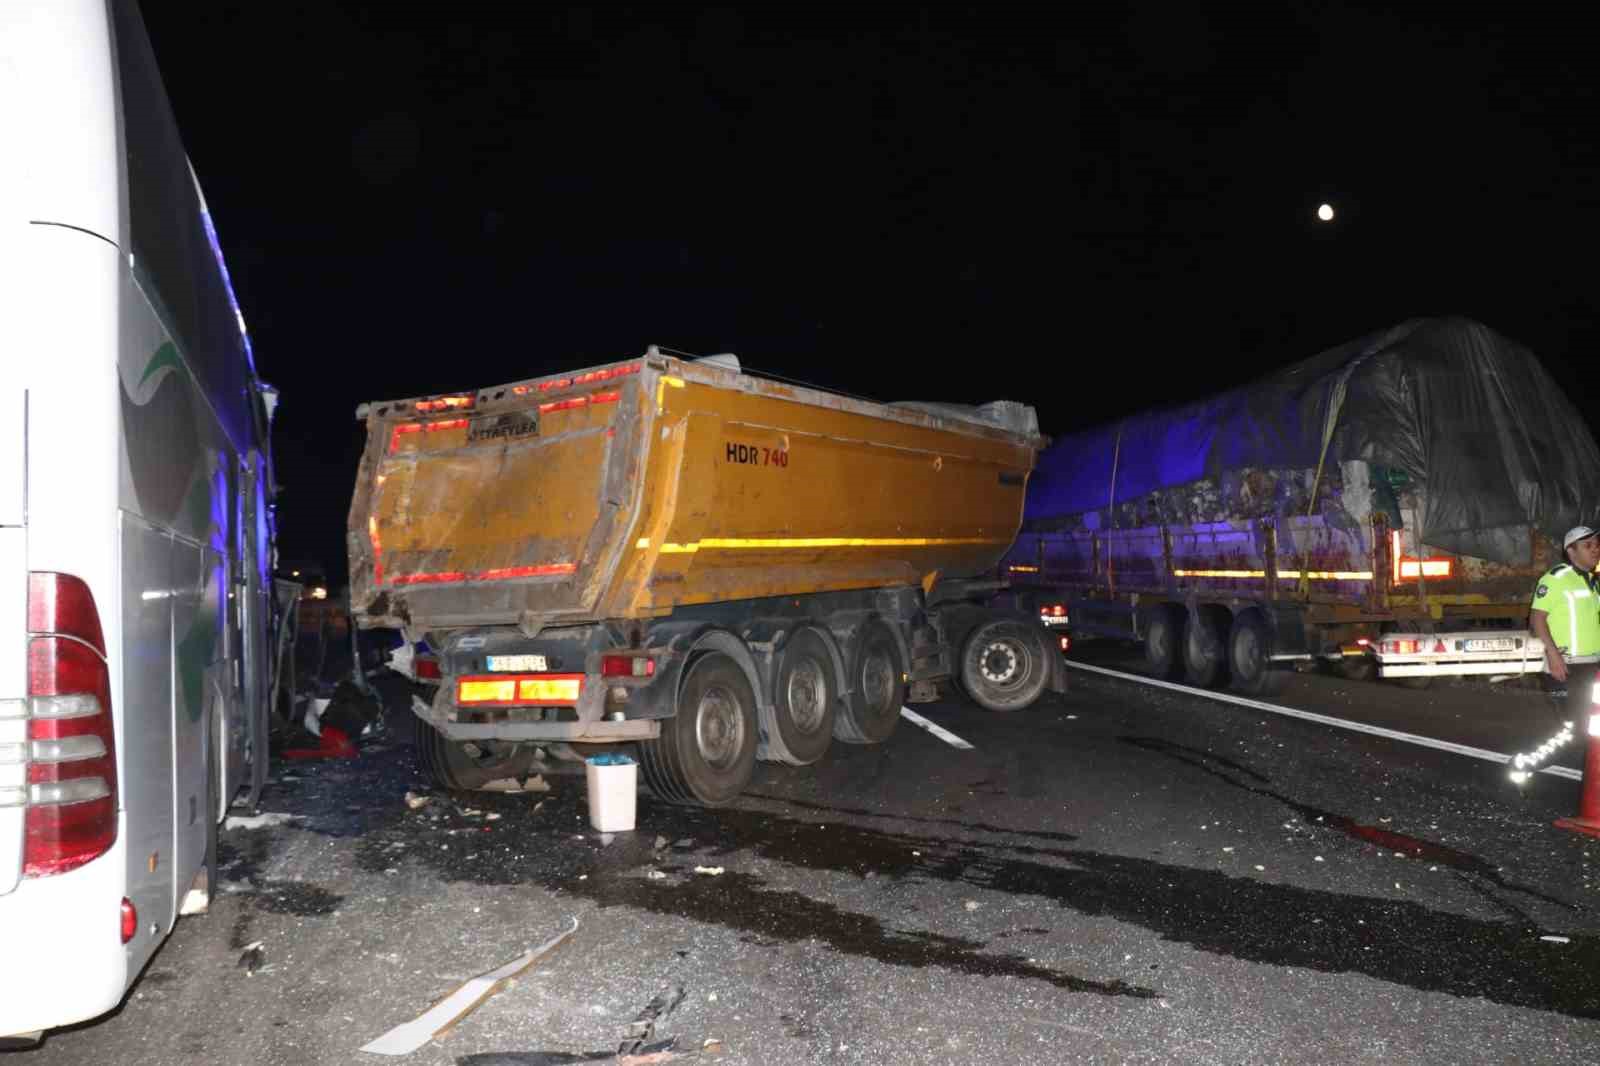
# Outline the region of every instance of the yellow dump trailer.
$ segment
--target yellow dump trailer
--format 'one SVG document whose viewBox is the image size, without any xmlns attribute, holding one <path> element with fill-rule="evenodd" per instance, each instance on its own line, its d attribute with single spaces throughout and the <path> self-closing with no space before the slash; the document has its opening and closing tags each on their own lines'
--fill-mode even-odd
<svg viewBox="0 0 1600 1066">
<path fill-rule="evenodd" d="M 809 764 L 833 739 L 874 743 L 889 736 L 905 699 L 934 699 L 938 683 L 957 675 L 973 698 L 997 711 L 1026 707 L 1059 677 L 1058 658 L 1034 620 L 990 609 L 996 566 L 1014 540 L 1040 439 L 1032 409 L 1004 402 L 980 408 L 866 402 L 741 373 L 732 356 L 686 361 L 652 349 L 636 360 L 462 393 L 362 405 L 368 437 L 351 511 L 348 537 L 354 610 L 362 627 L 398 627 L 437 651 L 443 677 L 431 705 L 418 708 L 426 763 L 443 784 L 466 788 L 518 772 L 537 750 L 572 757 L 589 745 L 637 744 L 646 780 L 663 799 L 704 804 L 727 802 L 742 788 L 757 756 Z"/>
</svg>

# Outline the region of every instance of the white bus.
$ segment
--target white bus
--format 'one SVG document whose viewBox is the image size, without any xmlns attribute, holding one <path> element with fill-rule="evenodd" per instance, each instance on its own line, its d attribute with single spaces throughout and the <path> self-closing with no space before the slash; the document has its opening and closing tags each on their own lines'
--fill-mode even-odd
<svg viewBox="0 0 1600 1066">
<path fill-rule="evenodd" d="M 3 0 L 0 4 L 0 1045 L 25 1044 L 51 1029 L 114 1009 L 182 913 L 203 908 L 212 884 L 217 824 L 238 792 L 264 780 L 273 554 L 269 423 L 274 394 L 259 381 L 209 216 L 184 151 L 137 8 L 119 0 Z"/>
</svg>

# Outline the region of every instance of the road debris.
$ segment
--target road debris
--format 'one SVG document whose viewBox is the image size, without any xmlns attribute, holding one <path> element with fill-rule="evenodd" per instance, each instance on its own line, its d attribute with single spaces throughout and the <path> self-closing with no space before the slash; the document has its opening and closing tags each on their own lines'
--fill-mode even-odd
<svg viewBox="0 0 1600 1066">
<path fill-rule="evenodd" d="M 238 960 L 237 967 L 246 971 L 247 976 L 252 976 L 264 964 L 264 942 L 258 940 L 246 946 Z"/>
<path fill-rule="evenodd" d="M 651 880 L 658 880 L 665 879 L 667 875 L 663 872 L 658 870 L 652 870 L 647 873 L 647 878 Z"/>
<path fill-rule="evenodd" d="M 980 908 L 981 904 L 974 900 L 967 900 L 964 904 L 965 909 L 970 912 L 978 910 Z"/>
<path fill-rule="evenodd" d="M 1570 938 L 1564 936 L 1549 935 L 1540 936 L 1541 941 L 1560 944 L 1570 944 Z"/>
<path fill-rule="evenodd" d="M 225 823 L 225 829 L 258 829 L 295 824 L 301 820 L 301 816 L 288 813 L 276 812 L 274 813 L 265 813 L 253 816 L 229 816 Z"/>
<path fill-rule="evenodd" d="M 403 1055 L 410 1054 L 451 1029 L 467 1014 L 491 996 L 504 989 L 512 981 L 568 939 L 579 927 L 579 920 L 573 917 L 571 928 L 498 968 L 470 979 L 417 1018 L 396 1027 L 361 1048 L 365 1052 L 389 1055 Z"/>
<path fill-rule="evenodd" d="M 431 796 L 424 794 L 420 794 L 409 791 L 405 794 L 405 802 L 409 809 L 413 810 L 417 810 L 429 804 L 433 800 Z"/>
<path fill-rule="evenodd" d="M 724 867 L 719 866 L 715 867 L 695 866 L 695 873 L 712 876 L 721 876 L 725 871 Z"/>
</svg>

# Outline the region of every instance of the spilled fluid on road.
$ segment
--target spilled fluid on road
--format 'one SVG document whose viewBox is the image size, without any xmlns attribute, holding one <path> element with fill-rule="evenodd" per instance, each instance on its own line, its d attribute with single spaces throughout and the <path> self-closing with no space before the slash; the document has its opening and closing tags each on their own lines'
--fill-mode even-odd
<svg viewBox="0 0 1600 1066">
<path fill-rule="evenodd" d="M 1412 988 L 1600 1019 L 1600 938 L 1573 932 L 1557 951 L 1527 921 L 1493 922 L 1419 904 L 1270 882 L 1075 846 L 1071 836 L 1046 829 L 1028 831 L 750 796 L 736 808 L 706 811 L 665 806 L 641 794 L 637 832 L 617 834 L 607 847 L 586 824 L 581 784 L 563 779 L 537 810 L 527 797 L 480 794 L 441 796 L 428 809 L 370 819 L 358 846 L 358 862 L 378 874 L 401 863 L 420 863 L 438 880 L 502 885 L 532 882 L 552 892 L 728 928 L 757 943 L 811 942 L 887 964 L 1040 980 L 1067 991 L 1148 999 L 1160 995 L 1158 988 L 1060 971 L 945 931 L 894 927 L 881 918 L 767 884 L 757 871 L 768 863 L 859 878 L 888 895 L 920 883 L 947 883 L 1018 896 L 1079 915 L 1108 918 L 1145 928 L 1174 943 L 1249 962 L 1362 975 Z M 1551 898 L 1510 882 L 1482 859 L 1310 808 L 1272 793 L 1260 775 L 1203 754 L 1130 739 L 1165 756 L 1198 760 L 1237 785 L 1282 801 L 1330 829 L 1439 862 L 1494 887 Z M 468 808 L 502 815 L 493 824 L 461 812 Z M 724 866 L 722 876 L 696 876 L 695 866 Z"/>
</svg>

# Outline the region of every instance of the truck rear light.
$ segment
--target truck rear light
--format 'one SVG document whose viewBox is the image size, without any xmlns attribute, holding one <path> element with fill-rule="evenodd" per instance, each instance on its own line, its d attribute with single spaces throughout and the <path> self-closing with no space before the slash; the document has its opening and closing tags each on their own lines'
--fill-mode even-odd
<svg viewBox="0 0 1600 1066">
<path fill-rule="evenodd" d="M 124 898 L 121 903 L 121 940 L 123 944 L 129 943 L 136 935 L 138 924 L 138 917 L 135 905 L 129 899 Z"/>
<path fill-rule="evenodd" d="M 35 573 L 30 575 L 26 771 L 24 877 L 40 877 L 69 871 L 105 853 L 115 841 L 117 828 L 117 779 L 108 669 L 104 657 L 104 640 L 92 594 L 81 580 L 65 574 Z"/>
<path fill-rule="evenodd" d="M 1420 642 L 1415 640 L 1394 640 L 1384 642 L 1382 646 L 1385 654 L 1417 654 L 1420 650 Z"/>
<path fill-rule="evenodd" d="M 532 674 L 528 675 L 510 675 L 465 677 L 458 679 L 456 691 L 457 705 L 464 706 L 569 706 L 577 703 L 582 690 L 583 674 Z"/>
<path fill-rule="evenodd" d="M 601 658 L 601 677 L 631 677 L 642 678 L 653 677 L 655 670 L 655 660 L 646 656 L 606 655 Z"/>
</svg>

